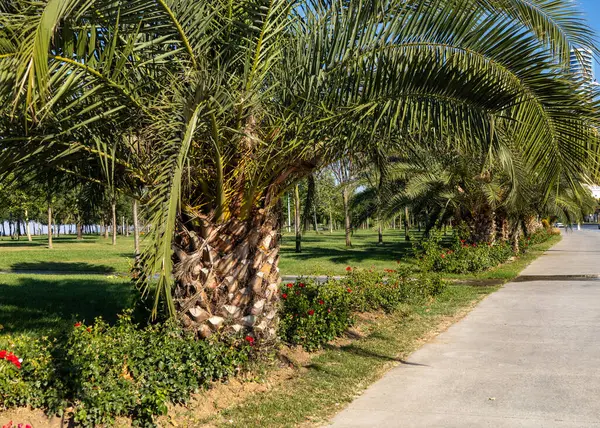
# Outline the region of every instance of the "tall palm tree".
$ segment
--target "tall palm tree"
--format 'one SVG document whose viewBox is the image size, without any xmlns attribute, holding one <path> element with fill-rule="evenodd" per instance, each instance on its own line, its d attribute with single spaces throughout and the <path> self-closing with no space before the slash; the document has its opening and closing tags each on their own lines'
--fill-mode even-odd
<svg viewBox="0 0 600 428">
<path fill-rule="evenodd" d="M 135 178 L 148 195 L 144 206 L 153 228 L 141 259 L 141 280 L 147 292 L 154 273 L 160 277 L 155 288 L 155 311 L 164 304 L 165 310 L 204 337 L 217 330 L 249 330 L 258 337 L 271 340 L 277 320 L 279 199 L 300 179 L 347 152 L 359 157 L 375 140 L 401 146 L 405 138 L 443 141 L 450 146 L 472 147 L 496 155 L 508 144 L 517 144 L 536 171 L 550 186 L 579 170 L 594 132 L 596 108 L 566 73 L 571 46 L 593 46 L 593 35 L 570 1 L 512 0 L 239 0 L 46 0 L 38 2 L 7 0 L 0 10 L 0 99 L 8 106 L 2 125 L 1 170 L 39 163 L 58 165 L 63 157 L 89 159 L 90 153 L 113 160 L 119 174 Z M 143 163 L 132 158 L 141 153 L 150 161 Z M 143 150 L 130 150 L 134 140 Z"/>
</svg>

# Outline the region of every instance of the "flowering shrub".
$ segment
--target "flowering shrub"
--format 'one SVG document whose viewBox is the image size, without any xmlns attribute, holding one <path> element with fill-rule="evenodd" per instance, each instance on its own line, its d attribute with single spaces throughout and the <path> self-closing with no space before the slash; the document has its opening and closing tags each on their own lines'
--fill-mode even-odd
<svg viewBox="0 0 600 428">
<path fill-rule="evenodd" d="M 289 344 L 299 344 L 308 350 L 314 350 L 343 333 L 353 322 L 351 311 L 352 290 L 340 282 L 332 281 L 322 285 L 311 281 L 300 281 L 295 283 L 284 284 L 281 289 L 281 297 L 282 305 L 280 317 L 279 332 L 280 338 Z"/>
<path fill-rule="evenodd" d="M 73 406 L 74 421 L 88 427 L 98 423 L 110 425 L 114 416 L 129 415 L 139 422 L 151 422 L 154 415 L 166 413 L 168 403 L 184 403 L 191 393 L 207 386 L 211 381 L 225 378 L 236 373 L 248 363 L 250 346 L 255 342 L 243 337 L 226 342 L 222 340 L 198 341 L 174 326 L 158 325 L 140 329 L 133 323 L 127 313 L 113 327 L 98 319 L 92 327 L 79 324 L 63 338 L 54 340 L 43 338 L 20 337 L 0 340 L 0 347 L 13 350 L 23 357 L 22 368 L 0 376 L 0 407 L 22 406 L 43 407 L 54 413 Z"/>
<path fill-rule="evenodd" d="M 428 272 L 462 273 L 479 272 L 496 266 L 507 261 L 514 255 L 511 244 L 506 242 L 484 243 L 470 243 L 465 239 L 455 238 L 450 245 L 442 245 L 442 238 L 439 233 L 433 232 L 429 238 L 412 245 L 421 271 Z M 559 230 L 549 228 L 540 230 L 526 237 L 522 237 L 519 242 L 519 252 L 526 252 L 530 245 L 535 245 L 546 241 L 553 235 L 560 234 Z"/>
<path fill-rule="evenodd" d="M 543 228 L 539 230 L 534 233 L 527 236 L 528 237 L 522 236 L 519 242 L 520 251 L 525 252 L 528 250 L 529 246 L 539 244 L 547 241 L 552 236 L 560 234 L 560 230 L 556 228 L 552 228 Z"/>
<path fill-rule="evenodd" d="M 378 273 L 371 270 L 347 268 L 347 274 L 342 280 L 331 280 L 323 284 L 303 281 L 284 284 L 281 288 L 281 299 L 282 303 L 279 336 L 287 343 L 301 345 L 308 350 L 314 350 L 342 334 L 354 321 L 351 313 L 382 310 L 389 312 L 394 310 L 402 303 L 417 301 L 440 293 L 444 288 L 444 283 L 438 275 L 413 273 L 405 269 L 394 270 L 390 269 Z"/>
<path fill-rule="evenodd" d="M 1 428 L 31 428 L 33 427 L 29 424 L 17 423 L 19 424 L 14 425 L 12 421 L 10 421 L 6 424 L 1 426 L 3 427 Z"/>
<path fill-rule="evenodd" d="M 443 291 L 444 283 L 438 275 L 421 272 L 414 272 L 406 268 L 386 269 L 382 272 L 374 272 L 373 270 L 359 269 L 354 270 L 341 280 L 345 285 L 353 290 L 354 296 L 351 302 L 352 310 L 362 312 L 382 310 L 388 312 L 395 310 L 400 304 L 418 301 L 430 296 L 434 296 Z"/>
<path fill-rule="evenodd" d="M 431 236 L 427 239 L 419 243 L 414 244 L 414 249 L 421 271 L 428 272 L 462 273 L 479 272 L 496 266 L 505 262 L 514 255 L 510 244 L 504 242 L 488 243 L 469 243 L 464 239 L 456 237 L 449 247 L 442 245 L 440 234 L 432 232 Z"/>
</svg>

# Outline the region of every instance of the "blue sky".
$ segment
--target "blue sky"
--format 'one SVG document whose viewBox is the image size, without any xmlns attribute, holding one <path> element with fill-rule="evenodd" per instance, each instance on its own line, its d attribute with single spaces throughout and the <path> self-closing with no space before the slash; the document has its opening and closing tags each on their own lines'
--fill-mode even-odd
<svg viewBox="0 0 600 428">
<path fill-rule="evenodd" d="M 600 40 L 600 0 L 575 0 L 580 5 L 580 9 L 585 13 L 586 19 L 588 23 L 595 31 L 599 40 Z M 596 62 L 595 72 L 596 76 L 595 75 L 596 79 L 600 80 L 600 64 Z"/>
</svg>

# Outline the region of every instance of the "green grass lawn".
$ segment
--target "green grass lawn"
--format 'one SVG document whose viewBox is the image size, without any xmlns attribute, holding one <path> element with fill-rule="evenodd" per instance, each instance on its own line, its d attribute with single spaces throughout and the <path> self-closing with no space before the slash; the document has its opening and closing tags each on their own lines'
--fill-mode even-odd
<svg viewBox="0 0 600 428">
<path fill-rule="evenodd" d="M 384 230 L 384 244 L 378 245 L 377 231 L 369 230 L 357 230 L 352 237 L 352 247 L 346 248 L 344 231 L 324 232 L 306 232 L 302 238 L 302 253 L 295 253 L 295 234 L 283 233 L 281 248 L 281 255 L 279 266 L 283 275 L 344 275 L 347 266 L 369 268 L 373 267 L 377 269 L 392 268 L 397 267 L 397 261 L 402 259 L 411 252 L 411 242 L 405 241 L 403 230 Z M 411 236 L 416 237 L 421 235 L 418 230 L 411 231 Z"/>
<path fill-rule="evenodd" d="M 64 328 L 70 328 L 75 320 L 90 322 L 99 315 L 110 322 L 114 322 L 118 313 L 133 304 L 135 291 L 130 280 L 109 275 L 46 275 L 0 274 L 0 324 L 2 328 L 0 334 L 25 334 L 48 335 L 59 331 Z"/>
<path fill-rule="evenodd" d="M 133 255 L 133 237 L 117 237 L 117 245 L 113 246 L 110 239 L 97 236 L 86 236 L 79 242 L 73 234 L 53 239 L 53 250 L 47 249 L 47 238 L 34 235 L 33 242 L 28 242 L 26 238 L 22 238 L 18 241 L 5 237 L 0 240 L 0 271 L 42 271 L 112 273 L 129 271 Z"/>
</svg>

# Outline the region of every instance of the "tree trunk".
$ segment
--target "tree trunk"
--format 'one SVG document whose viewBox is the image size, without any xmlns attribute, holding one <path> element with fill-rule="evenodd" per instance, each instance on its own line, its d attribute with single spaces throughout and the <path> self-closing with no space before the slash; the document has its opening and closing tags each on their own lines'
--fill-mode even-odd
<svg viewBox="0 0 600 428">
<path fill-rule="evenodd" d="M 512 247 L 514 254 L 518 254 L 520 250 L 519 245 L 519 241 L 521 229 L 520 225 L 517 221 L 517 225 L 514 229 L 512 239 Z"/>
<path fill-rule="evenodd" d="M 409 228 L 409 214 L 408 207 L 405 207 L 404 220 L 405 240 L 406 241 L 410 241 Z"/>
<path fill-rule="evenodd" d="M 83 238 L 83 224 L 80 222 L 79 221 L 76 225 L 77 235 L 77 240 L 82 240 Z"/>
<path fill-rule="evenodd" d="M 52 237 L 52 209 L 51 205 L 48 205 L 48 248 L 51 249 L 53 248 Z"/>
<path fill-rule="evenodd" d="M 288 191 L 287 198 L 287 232 L 290 233 L 291 231 L 291 211 L 290 196 Z"/>
<path fill-rule="evenodd" d="M 116 207 L 116 203 L 114 200 L 111 204 L 112 216 L 112 245 L 116 245 L 117 226 Z"/>
<path fill-rule="evenodd" d="M 332 212 L 333 211 L 329 210 L 329 230 L 331 235 L 333 232 L 333 227 Z"/>
<path fill-rule="evenodd" d="M 318 225 L 316 211 L 316 207 L 313 200 L 313 214 L 314 228 L 316 233 L 318 233 Z"/>
<path fill-rule="evenodd" d="M 302 236 L 301 238 L 300 211 L 300 203 L 299 188 L 297 184 L 295 187 L 294 199 L 295 227 L 295 252 L 300 253 L 301 251 L 301 242 Z"/>
<path fill-rule="evenodd" d="M 175 255 L 174 276 L 176 281 L 173 294 L 175 307 L 178 317 L 186 328 L 195 331 L 199 337 L 205 338 L 218 331 L 224 333 L 249 334 L 261 341 L 263 346 L 276 340 L 278 318 L 277 313 L 278 291 L 281 280 L 278 270 L 279 252 L 278 233 L 279 229 L 278 216 L 271 213 L 255 214 L 251 224 L 234 219 L 218 225 L 206 223 L 201 232 L 178 232 L 175 244 Z M 302 226 L 297 222 L 297 230 Z"/>
<path fill-rule="evenodd" d="M 140 254 L 139 239 L 139 234 L 138 211 L 138 202 L 135 198 L 133 201 L 132 216 L 133 216 L 134 240 L 134 254 L 137 260 Z"/>
<path fill-rule="evenodd" d="M 381 221 L 379 222 L 378 231 L 378 244 L 381 245 L 383 244 L 383 235 Z"/>
<path fill-rule="evenodd" d="M 32 240 L 32 236 L 31 236 L 29 220 L 28 215 L 28 210 L 25 210 L 25 214 L 26 230 L 27 237 L 29 242 L 33 241 Z"/>
<path fill-rule="evenodd" d="M 16 223 L 16 230 L 15 228 L 16 234 L 16 239 L 19 240 L 20 240 L 21 233 L 20 220 L 21 219 L 17 218 Z"/>
<path fill-rule="evenodd" d="M 348 186 L 344 186 L 342 190 L 343 201 L 343 205 L 345 220 L 345 235 L 346 247 L 352 247 L 351 238 L 351 223 L 349 207 L 349 195 Z"/>
</svg>

